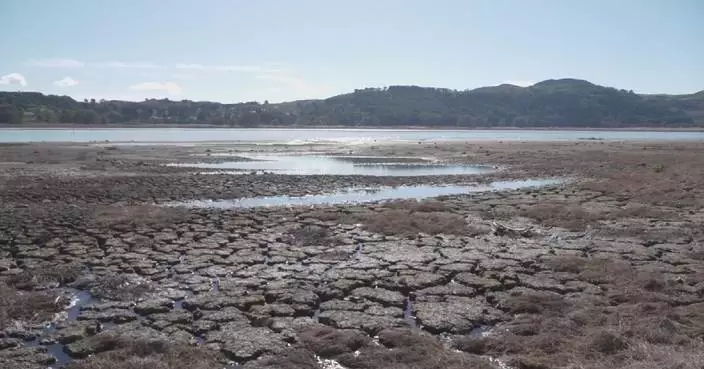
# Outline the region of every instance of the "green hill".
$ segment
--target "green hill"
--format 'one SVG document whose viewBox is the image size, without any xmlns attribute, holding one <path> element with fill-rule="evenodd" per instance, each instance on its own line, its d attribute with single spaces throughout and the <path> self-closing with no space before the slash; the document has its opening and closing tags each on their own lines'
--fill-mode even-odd
<svg viewBox="0 0 704 369">
<path fill-rule="evenodd" d="M 111 101 L 76 101 L 69 97 L 29 92 L 0 92 L 0 122 L 101 123 L 180 123 L 248 126 L 267 125 L 421 126 L 438 127 L 606 127 L 653 126 L 683 127 L 704 124 L 704 91 L 689 95 L 639 95 L 629 91 L 596 85 L 584 80 L 570 79 L 545 80 L 527 88 L 507 84 L 462 91 L 414 86 L 391 86 L 383 88 L 367 88 L 321 100 L 307 100 L 273 104 L 252 102 L 232 104 L 206 102 L 159 100 L 152 99 L 141 102 Z"/>
</svg>

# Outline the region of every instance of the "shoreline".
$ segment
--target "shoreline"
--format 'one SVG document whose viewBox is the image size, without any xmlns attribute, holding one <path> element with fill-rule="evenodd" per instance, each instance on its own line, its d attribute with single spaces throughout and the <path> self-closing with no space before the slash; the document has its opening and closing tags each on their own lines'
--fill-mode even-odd
<svg viewBox="0 0 704 369">
<path fill-rule="evenodd" d="M 352 131 L 367 130 L 390 131 L 562 131 L 587 132 L 600 131 L 627 132 L 631 131 L 664 132 L 704 132 L 704 126 L 692 127 L 571 127 L 460 127 L 444 126 L 440 127 L 420 126 L 345 126 L 341 125 L 325 126 L 283 126 L 279 125 L 273 126 L 244 127 L 213 125 L 205 124 L 201 125 L 197 124 L 106 124 L 102 125 L 88 124 L 44 124 L 31 123 L 27 124 L 0 124 L 0 130 L 69 130 L 73 129 L 90 130 L 148 129 L 190 129 L 247 130 L 329 130 Z"/>
</svg>

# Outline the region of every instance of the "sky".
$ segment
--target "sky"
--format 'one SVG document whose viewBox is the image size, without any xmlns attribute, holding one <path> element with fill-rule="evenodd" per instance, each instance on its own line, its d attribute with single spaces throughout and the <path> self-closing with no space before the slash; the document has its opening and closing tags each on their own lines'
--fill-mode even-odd
<svg viewBox="0 0 704 369">
<path fill-rule="evenodd" d="M 704 0 L 364 0 L 346 1 L 324 0 L 122 0 L 113 2 L 93 0 L 24 0 L 0 2 L 0 90 L 41 92 L 83 98 L 137 100 L 160 98 L 231 102 L 268 100 L 272 102 L 327 97 L 361 88 L 410 85 L 465 89 L 508 83 L 526 86 L 545 79 L 576 78 L 642 93 L 691 93 L 704 89 Z"/>
</svg>

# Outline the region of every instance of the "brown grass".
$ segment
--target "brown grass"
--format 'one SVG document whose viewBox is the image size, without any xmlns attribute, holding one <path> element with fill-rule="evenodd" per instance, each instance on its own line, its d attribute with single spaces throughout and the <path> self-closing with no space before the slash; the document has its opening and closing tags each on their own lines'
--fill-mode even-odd
<svg viewBox="0 0 704 369">
<path fill-rule="evenodd" d="M 521 211 L 518 215 L 534 219 L 540 224 L 549 227 L 559 227 L 567 229 L 571 231 L 580 231 L 584 230 L 589 226 L 595 225 L 600 219 L 599 214 L 592 213 L 582 208 L 579 204 L 569 203 L 540 203 Z"/>
<path fill-rule="evenodd" d="M 105 351 L 92 356 L 84 360 L 74 362 L 68 365 L 67 369 L 209 369 L 225 367 L 224 360 L 214 351 L 202 348 L 172 342 L 149 340 L 128 340 L 117 337 L 106 337 L 101 341 L 101 346 Z"/>
<path fill-rule="evenodd" d="M 329 229 L 320 226 L 312 225 L 307 225 L 302 227 L 293 229 L 288 232 L 288 234 L 292 239 L 293 243 L 300 246 L 323 246 L 335 244 L 337 242 L 337 238 L 333 237 Z"/>
<path fill-rule="evenodd" d="M 552 368 L 556 367 L 575 368 L 696 368 L 685 359 L 690 355 L 700 364 L 704 357 L 699 351 L 704 344 L 704 313 L 698 313 L 702 308 L 696 304 L 675 307 L 673 301 L 681 292 L 662 274 L 637 268 L 627 262 L 600 258 L 586 258 L 574 256 L 544 258 L 539 267 L 557 272 L 572 274 L 574 279 L 597 284 L 603 292 L 603 298 L 589 299 L 574 295 L 568 300 L 556 294 L 526 293 L 511 295 L 503 300 L 501 308 L 514 315 L 514 319 L 504 325 L 493 335 L 485 337 L 464 337 L 453 340 L 459 350 L 475 354 L 507 358 L 509 364 L 516 368 Z M 646 350 L 663 353 L 668 359 L 651 355 Z"/>
<path fill-rule="evenodd" d="M 441 234 L 468 235 L 475 235 L 481 232 L 475 228 L 470 226 L 462 216 L 456 214 L 444 212 L 415 212 L 408 210 L 388 210 L 375 213 L 373 213 L 361 219 L 366 229 L 372 232 L 390 235 L 409 236 L 424 233 L 432 235 Z"/>
<path fill-rule="evenodd" d="M 321 326 L 306 329 L 299 333 L 299 338 L 308 349 L 320 356 L 326 358 L 333 357 L 345 353 L 353 352 L 371 343 L 369 337 L 360 331 L 352 330 L 344 330 Z"/>
<path fill-rule="evenodd" d="M 45 292 L 25 291 L 19 291 L 0 281 L 0 330 L 4 329 L 14 320 L 26 321 L 34 323 L 46 321 L 52 319 L 55 313 L 62 311 L 65 301 L 61 299 L 57 299 L 57 295 Z"/>
<path fill-rule="evenodd" d="M 75 263 L 60 263 L 58 264 L 50 264 L 30 269 L 26 269 L 20 273 L 11 276 L 7 278 L 7 283 L 17 288 L 22 289 L 30 290 L 38 286 L 42 286 L 48 284 L 55 283 L 59 286 L 63 286 L 76 280 L 81 274 L 81 266 Z"/>
<path fill-rule="evenodd" d="M 91 293 L 96 297 L 114 300 L 134 300 L 152 291 L 152 287 L 148 282 L 137 279 L 127 275 L 119 274 L 109 274 L 98 277 L 91 284 Z"/>
<path fill-rule="evenodd" d="M 360 349 L 358 355 L 348 354 L 339 356 L 337 359 L 342 366 L 349 369 L 464 369 L 468 368 L 479 369 L 496 369 L 496 367 L 484 359 L 476 356 L 452 351 L 445 348 L 433 337 L 427 335 L 415 333 L 409 330 L 394 329 L 380 332 L 379 339 L 384 346 L 368 346 Z"/>
</svg>

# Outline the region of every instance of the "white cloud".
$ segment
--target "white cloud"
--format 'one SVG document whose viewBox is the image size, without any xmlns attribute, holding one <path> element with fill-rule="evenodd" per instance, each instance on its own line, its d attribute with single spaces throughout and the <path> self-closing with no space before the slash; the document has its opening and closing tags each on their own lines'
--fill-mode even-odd
<svg viewBox="0 0 704 369">
<path fill-rule="evenodd" d="M 137 91 L 163 91 L 167 93 L 173 95 L 177 95 L 181 93 L 182 89 L 177 83 L 173 82 L 167 82 L 163 83 L 155 82 L 145 82 L 130 86 L 130 89 Z"/>
<path fill-rule="evenodd" d="M 522 80 L 508 80 L 510 81 L 505 81 L 500 84 L 509 84 L 522 87 L 528 87 L 533 85 L 537 82 L 534 81 Z"/>
<path fill-rule="evenodd" d="M 85 66 L 85 63 L 81 61 L 73 59 L 57 58 L 51 59 L 32 59 L 27 63 L 31 66 L 37 67 L 52 68 L 80 68 Z"/>
<path fill-rule="evenodd" d="M 12 85 L 27 86 L 27 82 L 24 76 L 18 73 L 11 73 L 1 76 L 0 77 L 0 84 L 5 85 Z"/>
<path fill-rule="evenodd" d="M 79 84 L 79 81 L 67 76 L 60 80 L 55 81 L 52 83 L 56 86 L 61 87 L 70 87 Z"/>
</svg>

